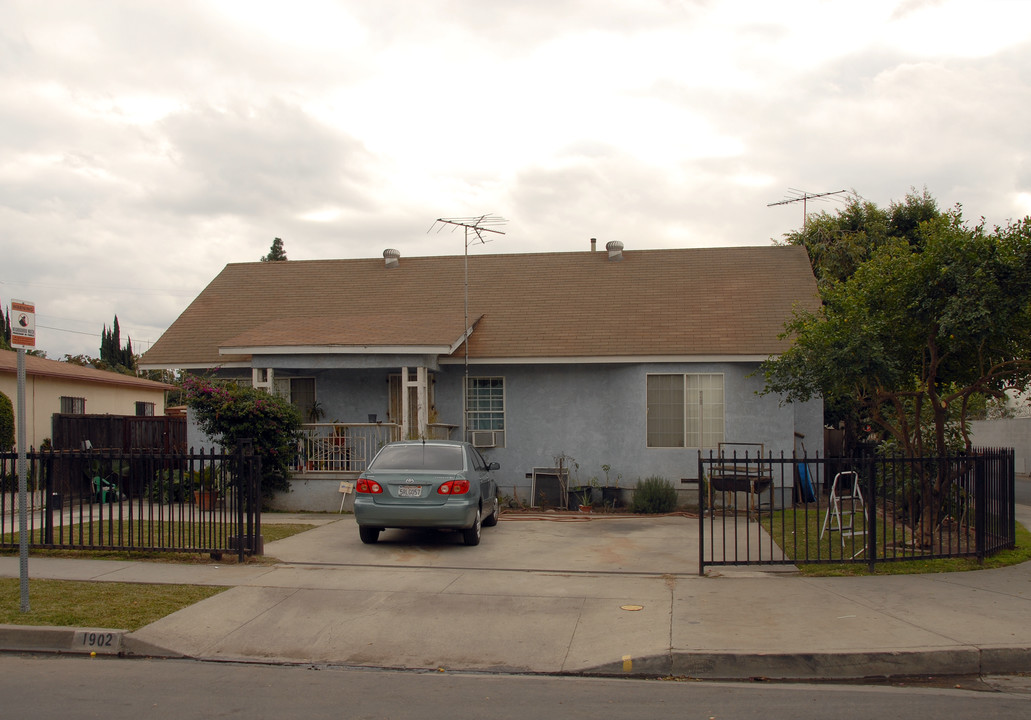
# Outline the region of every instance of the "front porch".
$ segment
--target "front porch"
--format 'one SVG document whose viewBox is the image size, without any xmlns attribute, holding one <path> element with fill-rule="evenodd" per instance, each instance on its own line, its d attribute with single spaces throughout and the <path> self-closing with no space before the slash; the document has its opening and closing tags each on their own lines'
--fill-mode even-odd
<svg viewBox="0 0 1031 720">
<path fill-rule="evenodd" d="M 303 424 L 295 475 L 340 475 L 346 477 L 355 476 L 366 469 L 369 463 L 381 447 L 389 442 L 400 440 L 403 436 L 402 426 L 397 423 L 384 422 L 364 423 L 311 423 Z M 427 423 L 426 439 L 450 439 L 457 426 L 440 423 Z"/>
<path fill-rule="evenodd" d="M 403 437 L 401 424 L 386 422 L 360 423 L 335 423 L 310 423 L 302 425 L 302 436 L 289 492 L 277 494 L 270 504 L 271 509 L 287 512 L 340 512 L 353 510 L 353 482 L 368 465 L 379 449 L 388 442 L 399 440 Z M 427 427 L 426 439 L 449 439 L 458 426 L 432 423 Z"/>
</svg>

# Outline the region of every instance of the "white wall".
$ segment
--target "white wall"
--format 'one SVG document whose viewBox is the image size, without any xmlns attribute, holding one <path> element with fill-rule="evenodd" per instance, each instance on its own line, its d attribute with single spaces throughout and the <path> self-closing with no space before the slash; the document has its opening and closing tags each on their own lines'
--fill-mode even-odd
<svg viewBox="0 0 1031 720">
<path fill-rule="evenodd" d="M 82 397 L 86 399 L 85 410 L 89 414 L 136 415 L 136 401 L 155 403 L 154 415 L 164 415 L 164 389 L 151 389 L 108 384 L 92 383 L 42 376 L 29 375 L 26 379 L 26 429 L 28 446 L 38 448 L 44 439 L 52 436 L 52 415 L 60 412 L 60 397 Z M 15 421 L 17 425 L 17 379 L 15 374 L 2 373 L 0 377 L 0 391 L 10 398 L 15 411 Z"/>
<path fill-rule="evenodd" d="M 1028 452 L 1031 448 L 1031 417 L 978 421 L 971 422 L 971 438 L 973 446 L 989 448 L 1013 448 L 1015 452 L 1015 472 L 1019 474 L 1031 474 L 1031 457 Z"/>
</svg>

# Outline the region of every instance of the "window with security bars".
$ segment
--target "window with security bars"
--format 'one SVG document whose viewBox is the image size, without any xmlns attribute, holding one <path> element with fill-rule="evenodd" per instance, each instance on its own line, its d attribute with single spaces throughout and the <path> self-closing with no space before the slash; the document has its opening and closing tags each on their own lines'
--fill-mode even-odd
<svg viewBox="0 0 1031 720">
<path fill-rule="evenodd" d="M 647 376 L 647 447 L 682 447 L 706 449 L 716 449 L 724 439 L 724 376 L 720 374 L 655 374 Z"/>
<path fill-rule="evenodd" d="M 154 416 L 155 412 L 155 403 L 149 402 L 137 401 L 135 404 L 135 416 L 145 416 L 147 417 Z"/>
<path fill-rule="evenodd" d="M 60 412 L 63 414 L 85 414 L 85 398 L 80 397 L 60 396 Z"/>
<path fill-rule="evenodd" d="M 503 377 L 469 377 L 466 396 L 467 430 L 472 431 L 504 431 L 505 427 L 504 417 L 505 413 L 504 381 Z"/>
</svg>

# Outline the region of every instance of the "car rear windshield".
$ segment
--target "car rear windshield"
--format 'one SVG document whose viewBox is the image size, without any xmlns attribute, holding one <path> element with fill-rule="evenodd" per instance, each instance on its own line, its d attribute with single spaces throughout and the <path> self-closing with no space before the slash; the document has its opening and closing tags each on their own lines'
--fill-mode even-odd
<svg viewBox="0 0 1031 720">
<path fill-rule="evenodd" d="M 456 446 L 424 445 L 401 445 L 384 447 L 370 466 L 370 470 L 420 470 L 447 471 L 462 471 L 464 467 L 462 447 Z"/>
</svg>

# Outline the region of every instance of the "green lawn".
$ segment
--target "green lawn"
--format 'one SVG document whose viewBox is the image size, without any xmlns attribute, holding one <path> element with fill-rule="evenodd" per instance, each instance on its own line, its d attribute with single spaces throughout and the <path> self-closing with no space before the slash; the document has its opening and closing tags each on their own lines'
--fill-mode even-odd
<svg viewBox="0 0 1031 720">
<path fill-rule="evenodd" d="M 865 517 L 858 512 L 854 518 L 855 537 L 845 536 L 842 548 L 842 533 L 829 531 L 820 536 L 827 510 L 818 511 L 801 508 L 789 508 L 773 513 L 772 518 L 764 518 L 762 524 L 788 558 L 794 559 L 802 574 L 812 576 L 869 575 L 866 552 Z M 1006 566 L 1031 560 L 1031 533 L 1017 522 L 1016 529 L 1016 545 L 1014 549 L 1001 551 L 979 563 L 976 558 L 963 558 L 885 560 L 885 555 L 892 556 L 894 547 L 899 549 L 899 555 L 913 554 L 912 531 L 898 524 L 887 527 L 880 521 L 877 529 L 879 553 L 874 574 L 907 574 L 966 571 Z M 848 525 L 850 520 L 843 516 L 841 525 Z M 830 527 L 836 526 L 832 518 Z M 855 561 L 848 560 L 855 554 Z"/>
<path fill-rule="evenodd" d="M 180 585 L 154 585 L 33 579 L 29 578 L 29 613 L 21 613 L 21 583 L 19 578 L 0 578 L 0 624 L 89 627 L 135 630 L 181 609 L 226 590 L 224 587 Z"/>
<path fill-rule="evenodd" d="M 113 628 L 133 631 L 183 608 L 224 591 L 225 587 L 155 584 L 139 584 L 32 579 L 31 574 L 31 557 L 72 557 L 98 559 L 140 560 L 185 563 L 215 563 L 226 564 L 235 562 L 236 555 L 227 555 L 217 561 L 203 554 L 158 552 L 63 550 L 33 550 L 30 555 L 29 613 L 21 613 L 21 578 L 0 578 L 0 624 Z M 317 527 L 309 524 L 266 524 L 261 528 L 266 544 Z M 252 557 L 244 562 L 265 564 L 277 562 L 273 557 Z M 7 555 L 18 554 L 17 548 L 0 551 Z"/>
</svg>

